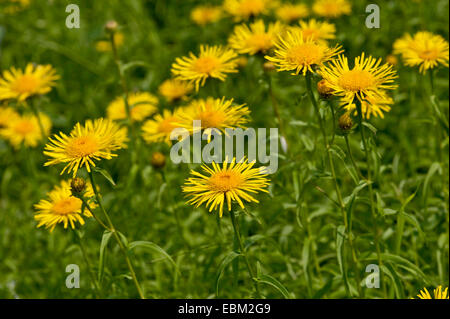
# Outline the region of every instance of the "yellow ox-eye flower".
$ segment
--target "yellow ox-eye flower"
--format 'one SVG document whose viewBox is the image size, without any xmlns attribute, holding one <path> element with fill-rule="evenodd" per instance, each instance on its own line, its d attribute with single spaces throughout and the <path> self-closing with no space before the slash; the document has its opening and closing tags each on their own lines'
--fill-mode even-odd
<svg viewBox="0 0 450 319">
<path fill-rule="evenodd" d="M 22 116 L 12 113 L 12 116 L 2 129 L 0 127 L 0 135 L 11 143 L 12 146 L 17 149 L 23 144 L 29 147 L 36 147 L 44 138 L 42 134 L 38 119 L 35 115 L 27 114 Z M 52 124 L 50 118 L 41 112 L 39 116 L 44 132 L 45 136 L 49 136 Z"/>
<path fill-rule="evenodd" d="M 110 40 L 101 40 L 96 42 L 95 46 L 97 51 L 100 52 L 107 52 L 112 51 L 111 42 Z M 116 48 L 118 48 L 122 46 L 124 42 L 125 39 L 123 33 L 119 32 L 115 32 L 114 37 L 114 43 Z"/>
<path fill-rule="evenodd" d="M 293 4 L 287 3 L 289 4 L 284 4 L 277 8 L 276 11 L 276 15 L 279 19 L 283 21 L 283 22 L 290 23 L 299 19 L 306 18 L 309 14 L 309 10 L 307 5 L 303 4 Z"/>
<path fill-rule="evenodd" d="M 373 98 L 381 95 L 380 91 L 383 90 L 395 89 L 397 86 L 393 84 L 394 80 L 397 76 L 393 66 L 388 63 L 381 65 L 382 58 L 376 59 L 370 56 L 366 57 L 363 52 L 362 55 L 355 58 L 354 66 L 351 70 L 348 64 L 348 60 L 345 56 L 341 55 L 335 60 L 331 61 L 330 65 L 321 67 L 318 72 L 327 82 L 329 87 L 332 89 L 334 95 L 342 97 L 343 101 L 347 103 L 353 103 L 355 97 L 362 101 L 368 98 Z"/>
<path fill-rule="evenodd" d="M 92 217 L 92 215 L 87 209 L 83 209 L 82 200 L 76 197 L 72 196 L 70 181 L 63 181 L 59 185 L 54 187 L 47 195 L 48 199 L 42 199 L 39 203 L 34 205 L 36 212 L 34 218 L 38 223 L 37 228 L 44 226 L 52 232 L 58 223 L 62 223 L 65 230 L 69 225 L 73 229 L 75 229 L 77 221 L 81 226 L 85 224 L 83 217 Z M 84 196 L 87 200 L 88 205 L 93 208 L 96 205 L 89 199 L 94 196 L 92 185 L 88 182 Z"/>
<path fill-rule="evenodd" d="M 249 109 L 244 104 L 240 105 L 233 105 L 233 100 L 218 99 L 210 97 L 206 99 L 193 100 L 190 105 L 183 109 L 180 113 L 180 122 L 176 124 L 180 127 L 185 128 L 192 133 L 202 130 L 208 137 L 209 142 L 213 133 L 225 132 L 225 128 L 244 128 L 244 125 L 249 121 L 248 116 L 250 113 Z M 193 120 L 201 121 L 201 127 L 197 128 L 193 127 Z"/>
<path fill-rule="evenodd" d="M 175 62 L 172 65 L 172 73 L 179 79 L 188 81 L 195 84 L 196 91 L 198 91 L 199 86 L 203 86 L 207 78 L 216 78 L 224 82 L 227 73 L 234 73 L 238 72 L 236 59 L 237 55 L 233 50 L 227 49 L 220 46 L 202 46 L 200 48 L 200 52 L 198 57 L 191 52 L 188 57 L 177 58 Z"/>
<path fill-rule="evenodd" d="M 253 55 L 257 53 L 265 53 L 274 46 L 278 35 L 282 30 L 282 26 L 279 22 L 268 24 L 267 31 L 263 20 L 259 20 L 249 25 L 250 27 L 244 24 L 235 27 L 234 32 L 229 39 L 230 46 L 240 54 L 247 54 Z"/>
<path fill-rule="evenodd" d="M 384 118 L 383 112 L 388 112 L 391 110 L 391 106 L 394 102 L 392 98 L 388 96 L 386 92 L 382 90 L 380 90 L 377 95 L 371 96 L 367 96 L 367 99 L 361 102 L 361 110 L 363 118 L 370 119 L 371 115 L 377 117 Z M 354 103 L 350 103 L 350 104 L 344 101 L 340 104 L 344 105 L 344 108 L 350 112 L 354 112 L 355 115 L 357 115 L 356 106 Z"/>
<path fill-rule="evenodd" d="M 440 64 L 448 68 L 449 54 L 449 43 L 444 38 L 439 35 L 436 35 L 429 32 L 418 32 L 412 37 L 408 34 L 394 43 L 394 52 L 402 55 L 405 65 L 410 66 L 419 66 L 419 71 L 424 74 L 428 69 L 432 69 L 436 67 Z"/>
<path fill-rule="evenodd" d="M 127 100 L 130 110 L 130 116 L 132 121 L 140 122 L 151 115 L 155 113 L 157 110 L 158 99 L 153 95 L 149 93 L 145 92 L 138 92 L 134 93 L 130 93 Z M 107 117 L 112 120 L 122 120 L 127 119 L 127 114 L 125 102 L 123 97 L 118 97 L 111 102 L 107 108 Z"/>
<path fill-rule="evenodd" d="M 275 55 L 272 57 L 268 56 L 264 57 L 275 64 L 279 71 L 290 71 L 294 70 L 296 74 L 302 73 L 302 75 L 306 75 L 307 72 L 314 72 L 313 68 L 320 66 L 331 59 L 342 51 L 340 46 L 338 46 L 331 48 L 324 44 L 315 42 L 312 38 L 304 38 L 301 32 L 297 31 L 288 31 L 284 35 L 279 37 L 279 40 L 276 44 Z"/>
<path fill-rule="evenodd" d="M 300 21 L 298 26 L 291 27 L 293 30 L 297 30 L 302 33 L 304 39 L 310 38 L 316 42 L 326 44 L 326 41 L 329 40 L 334 39 L 336 31 L 335 25 L 327 22 L 322 22 L 312 19 L 308 21 Z"/>
<path fill-rule="evenodd" d="M 163 110 L 162 116 L 161 114 L 154 115 L 153 119 L 148 120 L 143 124 L 142 129 L 142 135 L 145 141 L 150 144 L 160 142 L 166 142 L 169 146 L 172 143 L 170 138 L 171 132 L 180 125 L 175 124 L 180 121 L 179 117 L 180 109 L 178 109 L 173 112 L 167 110 Z"/>
<path fill-rule="evenodd" d="M 21 102 L 34 95 L 42 95 L 50 92 L 52 87 L 55 86 L 55 82 L 59 77 L 54 69 L 49 65 L 36 65 L 29 63 L 24 70 L 17 69 L 13 67 L 9 70 L 5 70 L 0 78 L 0 101 L 2 100 L 15 99 Z"/>
<path fill-rule="evenodd" d="M 438 286 L 433 292 L 433 298 L 430 294 L 426 288 L 425 288 L 419 292 L 421 293 L 417 295 L 419 298 L 420 299 L 449 299 L 448 291 L 448 287 L 447 287 L 443 290 L 442 291 L 442 286 Z"/>
<path fill-rule="evenodd" d="M 178 101 L 181 100 L 185 100 L 187 95 L 193 90 L 193 86 L 191 83 L 177 79 L 167 79 L 160 85 L 158 89 L 160 94 L 166 98 L 170 102 Z"/>
<path fill-rule="evenodd" d="M 191 20 L 195 22 L 197 24 L 201 26 L 205 26 L 207 24 L 216 22 L 221 18 L 222 14 L 222 8 L 217 6 L 210 6 L 206 5 L 208 6 L 198 6 L 194 8 L 191 12 Z"/>
<path fill-rule="evenodd" d="M 223 6 L 226 11 L 237 21 L 246 20 L 252 17 L 258 16 L 262 14 L 266 14 L 269 10 L 275 6 L 277 1 L 271 0 L 225 0 Z"/>
<path fill-rule="evenodd" d="M 225 201 L 230 212 L 232 202 L 237 202 L 242 209 L 244 209 L 244 201 L 249 202 L 259 202 L 252 195 L 261 191 L 267 193 L 266 187 L 269 185 L 269 179 L 263 174 L 259 168 L 253 168 L 254 163 L 249 163 L 245 160 L 238 163 L 233 159 L 231 163 L 224 162 L 222 167 L 213 162 L 211 168 L 205 165 L 201 167 L 206 174 L 204 175 L 193 170 L 191 172 L 192 177 L 188 178 L 182 188 L 187 197 L 193 197 L 187 202 L 198 207 L 203 204 L 208 208 L 210 212 L 218 208 L 220 217 L 222 217 Z"/>
<path fill-rule="evenodd" d="M 312 8 L 314 13 L 322 17 L 329 18 L 335 18 L 339 17 L 343 15 L 347 15 L 351 13 L 351 7 L 350 3 L 346 0 L 315 0 Z"/>
<path fill-rule="evenodd" d="M 73 172 L 73 176 L 75 177 L 79 168 L 85 166 L 88 172 L 91 172 L 91 168 L 96 166 L 94 161 L 102 159 L 110 159 L 118 154 L 111 153 L 126 146 L 125 142 L 128 140 L 126 128 L 122 128 L 117 124 L 109 120 L 101 118 L 93 121 L 88 119 L 83 127 L 80 123 L 77 123 L 69 135 L 63 133 L 55 134 L 53 138 L 49 138 L 50 142 L 45 147 L 44 154 L 51 158 L 43 165 L 47 166 L 65 163 L 66 165 L 60 174 Z"/>
</svg>

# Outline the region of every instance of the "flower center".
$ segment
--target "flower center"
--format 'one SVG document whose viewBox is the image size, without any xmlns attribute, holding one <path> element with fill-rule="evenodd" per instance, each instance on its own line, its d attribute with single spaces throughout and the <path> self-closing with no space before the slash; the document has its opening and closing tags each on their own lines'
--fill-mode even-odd
<svg viewBox="0 0 450 319">
<path fill-rule="evenodd" d="M 200 114 L 201 126 L 205 128 L 219 128 L 223 124 L 225 117 L 225 116 L 223 112 L 213 111 L 205 111 Z"/>
<path fill-rule="evenodd" d="M 429 50 L 425 50 L 419 53 L 419 57 L 424 60 L 433 60 L 437 59 L 439 54 L 438 50 L 432 49 L 427 49 Z"/>
<path fill-rule="evenodd" d="M 262 34 L 255 34 L 251 36 L 248 40 L 248 45 L 252 47 L 253 47 L 259 51 L 264 51 L 271 48 L 272 44 L 272 38 L 269 34 L 265 33 L 260 33 Z"/>
<path fill-rule="evenodd" d="M 323 48 L 317 44 L 311 43 L 305 43 L 291 48 L 287 53 L 287 60 L 291 63 L 302 65 L 307 65 L 316 64 L 320 63 L 323 57 Z"/>
<path fill-rule="evenodd" d="M 158 128 L 158 132 L 163 133 L 170 133 L 175 127 L 176 126 L 172 123 L 177 120 L 176 119 L 175 117 L 170 117 L 160 122 Z"/>
<path fill-rule="evenodd" d="M 52 210 L 54 214 L 62 215 L 66 215 L 76 213 L 80 211 L 82 206 L 82 202 L 80 199 L 71 196 L 71 197 L 64 199 L 62 199 L 58 201 L 53 204 Z"/>
<path fill-rule="evenodd" d="M 201 57 L 196 60 L 194 69 L 198 72 L 201 73 L 209 74 L 218 66 L 218 62 L 216 58 L 212 57 Z"/>
<path fill-rule="evenodd" d="M 213 191 L 225 192 L 236 189 L 241 185 L 242 181 L 241 175 L 231 170 L 224 171 L 218 172 L 211 176 L 209 180 L 209 185 Z"/>
<path fill-rule="evenodd" d="M 67 146 L 66 151 L 68 156 L 77 158 L 86 156 L 91 155 L 96 152 L 99 148 L 97 141 L 94 136 L 82 136 L 73 139 Z"/>
<path fill-rule="evenodd" d="M 17 78 L 13 85 L 12 90 L 19 93 L 26 93 L 35 92 L 37 89 L 39 85 L 38 79 L 35 77 L 31 75 L 26 75 L 26 74 L 22 76 Z"/>
<path fill-rule="evenodd" d="M 369 72 L 365 70 L 351 70 L 342 74 L 339 80 L 339 84 L 346 90 L 354 92 L 359 91 L 366 89 L 374 84 L 374 79 L 373 75 Z"/>
<path fill-rule="evenodd" d="M 34 131 L 35 129 L 34 123 L 32 121 L 28 120 L 23 120 L 16 123 L 16 125 L 14 127 L 14 131 L 18 134 L 24 136 Z"/>
</svg>

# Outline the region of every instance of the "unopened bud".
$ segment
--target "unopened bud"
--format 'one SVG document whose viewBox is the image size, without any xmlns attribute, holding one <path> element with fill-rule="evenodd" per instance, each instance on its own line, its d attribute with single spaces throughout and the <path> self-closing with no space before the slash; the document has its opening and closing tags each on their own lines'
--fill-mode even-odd
<svg viewBox="0 0 450 319">
<path fill-rule="evenodd" d="M 165 166 L 166 160 L 165 155 L 160 152 L 154 152 L 152 155 L 151 160 L 151 164 L 155 169 L 159 169 Z"/>
<path fill-rule="evenodd" d="M 348 111 L 339 118 L 338 123 L 340 129 L 344 132 L 348 132 L 353 126 L 353 121 Z"/>
<path fill-rule="evenodd" d="M 86 182 L 83 178 L 79 178 L 77 177 L 71 180 L 71 191 L 73 196 L 78 197 L 83 193 L 86 187 Z"/>
<path fill-rule="evenodd" d="M 114 33 L 116 30 L 117 32 L 118 24 L 116 21 L 113 20 L 108 21 L 105 25 L 105 30 L 108 32 Z"/>
<path fill-rule="evenodd" d="M 323 79 L 317 83 L 317 90 L 321 97 L 324 98 L 329 98 L 331 95 L 333 90 L 329 86 L 328 82 L 325 80 Z"/>
<path fill-rule="evenodd" d="M 265 62 L 263 65 L 263 67 L 264 71 L 269 72 L 274 71 L 275 69 L 275 65 L 271 62 Z"/>
</svg>

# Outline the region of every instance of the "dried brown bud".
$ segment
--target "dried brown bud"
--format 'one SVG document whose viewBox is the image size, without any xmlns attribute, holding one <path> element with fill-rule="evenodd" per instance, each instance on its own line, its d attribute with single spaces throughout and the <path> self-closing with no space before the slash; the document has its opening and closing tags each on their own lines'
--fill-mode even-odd
<svg viewBox="0 0 450 319">
<path fill-rule="evenodd" d="M 323 79 L 317 83 L 317 90 L 321 97 L 324 98 L 329 98 L 331 95 L 333 90 L 329 87 L 328 82 L 325 80 Z"/>
<path fill-rule="evenodd" d="M 160 152 L 154 152 L 152 155 L 151 160 L 151 164 L 156 170 L 165 166 L 166 160 L 165 155 Z"/>
<path fill-rule="evenodd" d="M 108 21 L 105 25 L 105 29 L 107 32 L 111 32 L 112 33 L 116 32 L 118 27 L 118 23 L 116 22 L 117 21 L 112 20 Z"/>
<path fill-rule="evenodd" d="M 86 182 L 83 178 L 79 178 L 77 177 L 71 180 L 71 189 L 72 195 L 77 197 L 81 195 L 84 191 L 86 187 Z"/>
<path fill-rule="evenodd" d="M 338 122 L 339 126 L 340 129 L 344 132 L 346 132 L 350 130 L 353 126 L 353 121 L 348 111 L 340 117 Z"/>
</svg>

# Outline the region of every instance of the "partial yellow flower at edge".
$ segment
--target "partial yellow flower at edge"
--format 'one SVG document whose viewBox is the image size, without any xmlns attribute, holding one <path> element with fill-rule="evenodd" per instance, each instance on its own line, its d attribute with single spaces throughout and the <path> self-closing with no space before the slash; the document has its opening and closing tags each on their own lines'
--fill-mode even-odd
<svg viewBox="0 0 450 319">
<path fill-rule="evenodd" d="M 204 173 L 202 174 L 192 170 L 191 177 L 186 180 L 182 190 L 190 198 L 187 203 L 198 207 L 204 204 L 208 208 L 209 205 L 209 212 L 218 208 L 220 217 L 222 217 L 224 203 L 226 203 L 229 212 L 232 208 L 232 202 L 237 202 L 242 209 L 244 209 L 244 201 L 260 203 L 252 196 L 260 191 L 268 193 L 267 188 L 270 182 L 266 174 L 263 174 L 259 168 L 253 168 L 254 163 L 248 163 L 247 159 L 241 160 L 238 164 L 234 158 L 230 163 L 224 162 L 222 166 L 213 162 L 211 168 L 205 165 L 202 166 Z"/>
<path fill-rule="evenodd" d="M 258 20 L 248 26 L 244 24 L 235 27 L 233 32 L 228 41 L 231 47 L 239 53 L 242 54 L 247 54 L 253 55 L 260 52 L 265 53 L 274 46 L 278 36 L 284 28 L 279 22 L 271 23 L 266 27 L 263 20 Z"/>
<path fill-rule="evenodd" d="M 284 22 L 289 23 L 293 22 L 293 21 L 307 17 L 309 14 L 309 9 L 307 5 L 305 4 L 292 4 L 288 3 L 282 5 L 276 9 L 276 14 L 278 18 Z"/>
<path fill-rule="evenodd" d="M 314 13 L 322 17 L 329 18 L 337 18 L 343 15 L 347 15 L 351 13 L 351 6 L 348 0 L 315 0 L 312 8 Z"/>
<path fill-rule="evenodd" d="M 55 82 L 59 77 L 51 65 L 35 65 L 29 62 L 23 71 L 14 67 L 8 70 L 3 71 L 2 77 L 0 77 L 0 101 L 11 99 L 15 99 L 21 102 L 32 96 L 45 94 L 51 91 L 51 88 L 55 86 Z"/>
<path fill-rule="evenodd" d="M 194 8 L 191 12 L 191 20 L 195 22 L 197 24 L 201 26 L 205 26 L 206 24 L 213 23 L 219 20 L 222 16 L 222 8 L 217 6 L 210 6 L 206 5 L 208 6 L 198 6 Z"/>
<path fill-rule="evenodd" d="M 442 291 L 442 286 L 438 286 L 433 292 L 433 298 L 430 294 L 427 289 L 428 288 L 423 288 L 417 296 L 420 298 L 418 299 L 449 299 L 448 291 L 448 287 L 447 287 L 443 290 Z"/>
<path fill-rule="evenodd" d="M 225 0 L 223 4 L 224 10 L 234 17 L 236 21 L 246 20 L 252 17 L 256 17 L 262 14 L 266 14 L 269 10 L 277 5 L 279 1 L 269 0 Z"/>
<path fill-rule="evenodd" d="M 160 94 L 166 98 L 170 102 L 181 100 L 185 100 L 187 95 L 193 90 L 193 86 L 191 83 L 177 79 L 167 79 L 160 85 L 158 89 Z"/>
<path fill-rule="evenodd" d="M 155 113 L 157 110 L 158 99 L 153 95 L 149 93 L 145 92 L 133 92 L 128 95 L 128 103 L 130 110 L 130 115 L 132 121 L 140 122 Z M 127 119 L 127 115 L 125 102 L 123 97 L 118 97 L 109 104 L 107 108 L 107 117 L 112 120 L 123 120 Z"/>
<path fill-rule="evenodd" d="M 18 149 L 23 144 L 29 147 L 36 147 L 43 138 L 37 117 L 31 114 L 21 115 L 11 113 L 13 114 L 8 123 L 2 128 L 0 126 L 0 136 L 9 141 L 14 148 Z M 45 136 L 49 136 L 52 125 L 50 118 L 46 115 L 40 112 L 39 116 L 44 130 Z"/>
<path fill-rule="evenodd" d="M 110 40 L 99 40 L 101 41 L 97 41 L 95 45 L 97 51 L 100 52 L 107 52 L 112 51 L 111 44 Z M 121 47 L 123 44 L 125 39 L 123 33 L 119 32 L 116 32 L 114 35 L 114 42 L 117 48 Z"/>
</svg>

